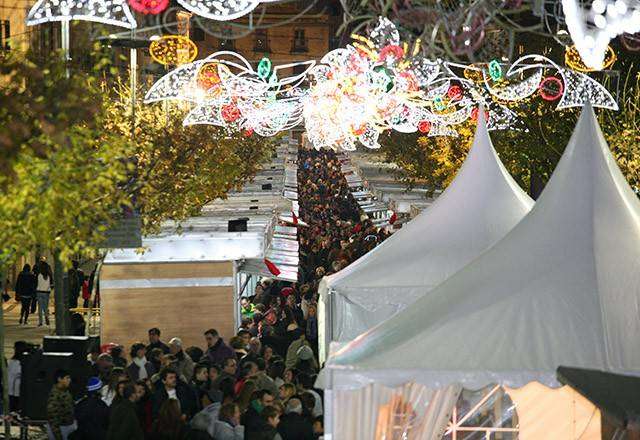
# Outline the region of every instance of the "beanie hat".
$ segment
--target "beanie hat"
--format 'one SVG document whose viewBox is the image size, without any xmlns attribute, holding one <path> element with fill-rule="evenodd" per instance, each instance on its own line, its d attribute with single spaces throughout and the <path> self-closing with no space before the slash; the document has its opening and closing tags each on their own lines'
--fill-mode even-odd
<svg viewBox="0 0 640 440">
<path fill-rule="evenodd" d="M 103 385 L 100 379 L 96 377 L 92 377 L 88 379 L 87 390 L 89 392 L 97 391 L 101 389 Z"/>
</svg>

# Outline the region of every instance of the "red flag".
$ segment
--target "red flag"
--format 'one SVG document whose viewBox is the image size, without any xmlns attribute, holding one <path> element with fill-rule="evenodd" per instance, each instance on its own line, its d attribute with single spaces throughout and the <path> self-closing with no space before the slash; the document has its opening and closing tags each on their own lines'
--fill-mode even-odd
<svg viewBox="0 0 640 440">
<path fill-rule="evenodd" d="M 393 225 L 397 220 L 397 215 L 394 211 L 393 213 L 389 219 L 389 224 Z"/>
<path fill-rule="evenodd" d="M 265 257 L 264 262 L 268 269 L 271 274 L 277 277 L 281 272 L 277 266 L 272 262 L 268 259 L 266 258 Z"/>
<path fill-rule="evenodd" d="M 294 226 L 295 225 L 299 224 L 298 223 L 298 218 L 292 210 L 291 212 Z"/>
<path fill-rule="evenodd" d="M 358 223 L 353 227 L 352 232 L 352 233 L 356 234 L 361 231 L 362 225 L 359 223 Z"/>
</svg>

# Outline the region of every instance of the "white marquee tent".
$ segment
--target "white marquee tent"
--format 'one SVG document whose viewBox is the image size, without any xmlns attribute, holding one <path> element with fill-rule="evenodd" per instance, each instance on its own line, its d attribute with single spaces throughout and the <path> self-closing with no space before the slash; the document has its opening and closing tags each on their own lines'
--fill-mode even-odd
<svg viewBox="0 0 640 440">
<path fill-rule="evenodd" d="M 591 107 L 587 106 L 583 112 L 567 148 L 550 181 L 531 212 L 500 241 L 468 265 L 405 310 L 360 336 L 330 356 L 320 382 L 333 391 L 374 383 L 392 386 L 415 382 L 435 390 L 456 384 L 475 389 L 494 383 L 512 387 L 521 387 L 532 381 L 557 388 L 556 369 L 560 366 L 580 367 L 640 376 L 640 269 L 640 202 L 625 180 L 608 148 Z M 342 412 L 340 402 L 333 401 L 335 414 Z"/>
<path fill-rule="evenodd" d="M 320 286 L 319 322 L 321 360 L 330 341 L 348 341 L 396 313 L 463 267 L 500 239 L 518 223 L 531 208 L 533 202 L 511 177 L 500 161 L 491 143 L 484 118 L 484 112 L 480 112 L 473 144 L 467 158 L 454 180 L 435 203 L 380 245 L 341 271 L 323 279 Z"/>
</svg>

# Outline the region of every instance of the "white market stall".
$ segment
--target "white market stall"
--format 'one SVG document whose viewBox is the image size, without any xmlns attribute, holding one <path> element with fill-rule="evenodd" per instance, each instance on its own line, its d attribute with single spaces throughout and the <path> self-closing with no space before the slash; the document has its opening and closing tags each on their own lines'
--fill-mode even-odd
<svg viewBox="0 0 640 440">
<path fill-rule="evenodd" d="M 431 416 L 432 435 L 418 435 L 412 431 L 415 424 L 406 424 L 407 438 L 424 439 L 437 438 L 447 427 L 448 415 L 435 418 L 454 400 L 460 388 L 477 389 L 493 384 L 520 389 L 533 381 L 548 387 L 559 387 L 555 372 L 560 365 L 640 376 L 640 321 L 637 316 L 640 299 L 640 203 L 618 168 L 598 126 L 592 108 L 588 105 L 583 112 L 572 137 L 550 181 L 531 212 L 501 240 L 478 258 L 403 311 L 337 350 L 329 358 L 319 383 L 327 388 L 329 413 L 333 415 L 327 424 L 336 438 L 343 438 L 354 423 L 378 425 L 380 408 L 389 400 L 370 402 L 371 412 L 361 415 L 359 421 L 347 416 L 350 401 L 372 387 L 422 386 L 433 396 L 427 405 L 421 402 L 422 420 Z M 544 439 L 600 438 L 589 433 L 597 431 L 590 423 L 599 423 L 600 415 L 594 409 L 589 423 L 582 432 L 574 423 L 570 430 L 576 436 L 566 436 L 558 425 L 548 424 Z M 536 405 L 519 404 L 521 422 L 536 409 L 539 424 L 557 413 L 553 399 L 528 399 Z M 530 426 L 523 432 L 523 421 L 518 439 L 536 438 L 533 432 L 544 425 Z M 396 413 L 415 420 L 416 409 L 407 407 L 408 402 Z M 511 394 L 514 402 L 527 400 L 525 394 Z"/>
<path fill-rule="evenodd" d="M 500 161 L 490 140 L 483 111 L 479 118 L 473 144 L 467 158 L 454 180 L 444 192 L 431 206 L 380 245 L 341 271 L 322 279 L 319 290 L 319 332 L 321 359 L 325 359 L 326 350 L 331 341 L 350 341 L 356 336 L 395 314 L 463 267 L 504 236 L 530 211 L 533 202 L 511 177 Z"/>
</svg>

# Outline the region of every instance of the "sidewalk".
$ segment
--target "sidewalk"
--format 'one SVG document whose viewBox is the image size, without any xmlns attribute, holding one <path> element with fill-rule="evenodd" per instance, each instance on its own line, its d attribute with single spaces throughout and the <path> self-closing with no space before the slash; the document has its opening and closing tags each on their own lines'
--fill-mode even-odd
<svg viewBox="0 0 640 440">
<path fill-rule="evenodd" d="M 43 336 L 55 334 L 55 322 L 53 305 L 50 304 L 50 327 L 44 326 L 38 328 L 38 316 L 37 312 L 30 315 L 28 320 L 29 324 L 25 326 L 19 325 L 21 304 L 15 301 L 13 295 L 11 300 L 3 304 L 5 339 L 5 356 L 10 359 L 13 355 L 13 348 L 15 341 L 21 340 L 42 346 Z"/>
</svg>

